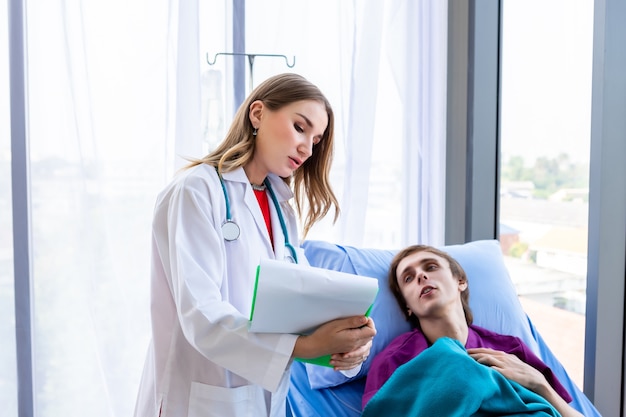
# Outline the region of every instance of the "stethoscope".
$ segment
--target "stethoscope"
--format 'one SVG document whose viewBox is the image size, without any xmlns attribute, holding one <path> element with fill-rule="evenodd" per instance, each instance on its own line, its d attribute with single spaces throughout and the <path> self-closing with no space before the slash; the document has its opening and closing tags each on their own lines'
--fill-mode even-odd
<svg viewBox="0 0 626 417">
<path fill-rule="evenodd" d="M 218 171 L 218 175 L 225 199 L 226 219 L 222 226 L 222 232 L 223 236 L 226 241 L 233 241 L 238 239 L 240 235 L 240 227 L 233 221 L 231 216 L 229 196 L 221 174 Z M 277 212 L 282 232 L 285 240 L 284 245 L 291 253 L 291 255 L 287 255 L 285 259 L 293 263 L 298 263 L 297 254 L 295 248 L 290 244 L 287 230 L 282 211 L 272 187 L 268 179 L 266 178 L 263 183 L 269 192 L 271 198 Z"/>
</svg>

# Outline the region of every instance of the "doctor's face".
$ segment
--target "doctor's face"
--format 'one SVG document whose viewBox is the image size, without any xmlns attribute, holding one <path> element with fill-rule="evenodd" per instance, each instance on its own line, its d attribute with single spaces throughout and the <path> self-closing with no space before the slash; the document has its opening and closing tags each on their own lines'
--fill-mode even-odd
<svg viewBox="0 0 626 417">
<path fill-rule="evenodd" d="M 461 299 L 461 294 L 467 287 L 467 281 L 458 279 L 452 272 L 448 261 L 444 258 L 428 251 L 421 251 L 410 254 L 400 261 L 396 269 L 396 277 L 399 289 L 406 303 L 408 309 L 419 319 L 445 317 L 449 312 L 462 306 Z"/>
<path fill-rule="evenodd" d="M 254 183 L 261 183 L 268 173 L 272 173 L 282 177 L 288 177 L 304 163 L 312 154 L 313 148 L 321 139 L 328 125 L 328 117 L 324 104 L 314 100 L 305 100 L 292 103 L 275 111 L 271 111 L 260 101 L 253 102 L 250 108 L 250 118 L 252 123 L 258 130 L 256 138 L 255 152 L 252 160 L 244 167 L 250 181 Z"/>
</svg>

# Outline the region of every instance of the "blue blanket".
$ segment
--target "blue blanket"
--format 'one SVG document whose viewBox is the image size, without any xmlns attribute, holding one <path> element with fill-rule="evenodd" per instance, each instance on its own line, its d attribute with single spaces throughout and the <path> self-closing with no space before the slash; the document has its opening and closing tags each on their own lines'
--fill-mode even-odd
<svg viewBox="0 0 626 417">
<path fill-rule="evenodd" d="M 442 338 L 415 358 L 397 369 L 392 376 L 372 398 L 363 411 L 362 417 L 375 417 L 387 415 L 400 416 L 528 416 L 559 416 L 558 412 L 541 396 L 506 378 L 492 368 L 480 364 L 470 357 L 460 342 L 449 338 Z"/>
</svg>

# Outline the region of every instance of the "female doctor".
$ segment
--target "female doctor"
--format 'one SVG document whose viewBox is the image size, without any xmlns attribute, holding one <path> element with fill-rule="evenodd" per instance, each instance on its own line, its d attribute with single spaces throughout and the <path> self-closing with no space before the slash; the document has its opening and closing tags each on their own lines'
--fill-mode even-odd
<svg viewBox="0 0 626 417">
<path fill-rule="evenodd" d="M 136 417 L 227 416 L 285 416 L 291 362 L 295 357 L 310 358 L 331 354 L 335 370 L 346 371 L 359 366 L 368 355 L 376 331 L 372 319 L 359 316 L 328 322 L 309 335 L 250 333 L 248 327 L 256 268 L 263 257 L 307 264 L 304 253 L 298 246 L 296 215 L 289 201 L 295 194 L 294 205 L 299 215 L 304 215 L 303 235 L 334 206 L 336 219 L 339 208 L 328 179 L 333 149 L 333 114 L 330 104 L 318 88 L 299 75 L 283 74 L 268 79 L 257 87 L 240 107 L 224 141 L 209 155 L 190 164 L 157 197 L 153 223 L 151 277 L 151 303 L 152 337 L 139 390 L 135 413 Z"/>
</svg>

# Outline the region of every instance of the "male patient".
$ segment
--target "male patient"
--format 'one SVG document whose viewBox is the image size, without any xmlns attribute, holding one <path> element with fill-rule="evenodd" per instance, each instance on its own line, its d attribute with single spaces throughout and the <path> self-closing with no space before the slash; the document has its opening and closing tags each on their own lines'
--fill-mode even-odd
<svg viewBox="0 0 626 417">
<path fill-rule="evenodd" d="M 472 324 L 473 318 L 469 305 L 469 290 L 467 276 L 458 262 L 446 253 L 433 247 L 422 245 L 412 245 L 399 252 L 392 260 L 388 276 L 388 283 L 399 305 L 413 329 L 393 340 L 374 360 L 368 374 L 363 399 L 364 416 L 373 415 L 383 410 L 398 406 L 398 399 L 412 404 L 403 406 L 423 412 L 419 407 L 432 407 L 439 399 L 438 409 L 461 415 L 471 415 L 480 411 L 495 411 L 494 407 L 511 407 L 514 400 L 521 409 L 519 415 L 560 415 L 565 417 L 582 415 L 568 404 L 573 399 L 548 367 L 517 337 L 498 334 Z M 432 353 L 427 362 L 411 370 L 408 365 L 417 361 L 422 353 L 425 361 L 427 350 L 434 352 L 435 344 L 438 351 L 434 357 Z M 437 365 L 441 356 L 449 354 L 448 362 Z M 392 387 L 390 378 L 399 367 L 393 381 L 397 385 Z M 489 385 L 493 385 L 492 391 L 488 392 Z M 426 381 L 425 375 L 433 377 Z M 389 379 L 390 384 L 382 388 Z"/>
</svg>

